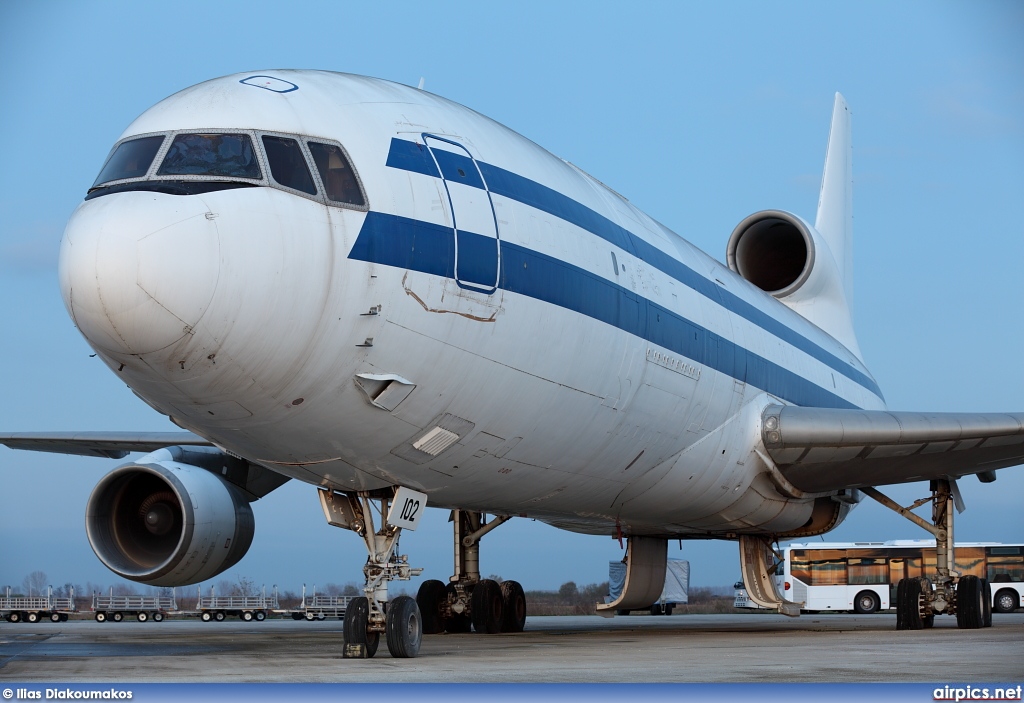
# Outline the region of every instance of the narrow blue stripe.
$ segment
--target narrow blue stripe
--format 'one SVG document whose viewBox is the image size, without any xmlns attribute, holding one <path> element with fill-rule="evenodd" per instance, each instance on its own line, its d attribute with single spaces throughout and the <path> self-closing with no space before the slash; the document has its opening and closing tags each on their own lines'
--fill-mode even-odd
<svg viewBox="0 0 1024 703">
<path fill-rule="evenodd" d="M 563 261 L 508 242 L 501 242 L 502 271 L 499 288 L 555 305 L 605 323 L 798 405 L 820 407 L 853 408 L 857 406 L 798 375 L 667 309 L 597 275 Z M 454 273 L 454 251 L 452 230 L 444 226 L 377 212 L 369 212 L 348 258 L 451 278 Z M 480 235 L 460 231 L 460 235 L 494 242 Z M 484 241 L 479 250 L 487 249 Z"/>
<path fill-rule="evenodd" d="M 624 250 L 735 314 L 806 353 L 882 398 L 881 390 L 872 378 L 770 315 L 698 273 L 681 262 L 595 211 L 553 189 L 491 164 L 477 162 L 490 191 L 545 212 L 577 226 Z M 387 161 L 388 166 L 439 178 L 438 171 L 425 146 L 393 137 Z M 462 180 L 448 175 L 457 168 L 475 173 L 472 160 L 466 156 L 438 150 L 437 155 L 444 154 L 445 163 L 442 167 L 448 180 Z"/>
</svg>

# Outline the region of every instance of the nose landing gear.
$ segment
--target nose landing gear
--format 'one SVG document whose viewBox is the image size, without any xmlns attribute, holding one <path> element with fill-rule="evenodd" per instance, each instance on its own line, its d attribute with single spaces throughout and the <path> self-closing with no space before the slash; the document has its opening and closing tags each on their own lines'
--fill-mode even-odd
<svg viewBox="0 0 1024 703">
<path fill-rule="evenodd" d="M 417 656 L 423 631 L 423 619 L 415 601 L 405 595 L 388 602 L 388 584 L 394 580 L 408 580 L 422 573 L 422 568 L 409 567 L 407 556 L 397 554 L 399 539 L 402 529 L 415 529 L 426 505 L 426 495 L 406 488 L 394 490 L 343 494 L 319 490 L 320 502 L 329 524 L 353 530 L 363 538 L 368 552 L 368 558 L 363 569 L 365 579 L 364 596 L 352 600 L 347 607 L 343 627 L 345 641 L 343 658 L 371 658 L 376 653 L 382 633 L 393 658 L 408 658 Z M 380 529 L 375 528 L 374 512 L 378 515 Z"/>
</svg>

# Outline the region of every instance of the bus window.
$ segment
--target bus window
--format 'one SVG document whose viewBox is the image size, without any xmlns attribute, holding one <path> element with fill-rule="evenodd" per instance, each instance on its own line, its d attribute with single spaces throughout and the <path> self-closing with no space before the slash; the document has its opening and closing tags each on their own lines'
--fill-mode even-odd
<svg viewBox="0 0 1024 703">
<path fill-rule="evenodd" d="M 854 585 L 867 584 L 889 584 L 889 577 L 887 560 L 883 557 L 868 558 L 850 557 L 848 561 L 848 571 L 849 583 Z"/>
<path fill-rule="evenodd" d="M 831 585 L 846 583 L 847 577 L 847 560 L 845 554 L 838 550 L 799 550 L 792 550 L 790 573 L 795 578 L 810 586 Z"/>
<path fill-rule="evenodd" d="M 992 583 L 1020 582 L 1024 581 L 1024 550 L 1019 547 L 987 547 L 987 577 Z"/>
<path fill-rule="evenodd" d="M 986 578 L 985 567 L 985 557 L 984 548 L 980 547 L 957 547 L 954 552 L 955 568 L 963 575 L 973 575 L 982 578 Z"/>
</svg>

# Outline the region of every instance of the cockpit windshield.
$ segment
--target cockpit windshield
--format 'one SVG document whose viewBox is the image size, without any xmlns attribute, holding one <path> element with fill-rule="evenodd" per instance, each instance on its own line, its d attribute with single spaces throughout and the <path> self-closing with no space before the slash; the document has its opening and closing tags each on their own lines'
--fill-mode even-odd
<svg viewBox="0 0 1024 703">
<path fill-rule="evenodd" d="M 321 137 L 229 128 L 224 130 L 169 132 L 128 137 L 114 147 L 95 182 L 86 195 L 87 200 L 117 193 L 139 191 L 184 196 L 231 190 L 265 187 L 274 188 L 330 206 L 368 211 L 367 198 L 361 182 L 345 149 L 338 143 Z"/>
<path fill-rule="evenodd" d="M 164 135 L 157 135 L 126 141 L 120 144 L 109 156 L 93 186 L 116 180 L 144 177 L 147 173 L 152 162 L 164 140 Z"/>
<path fill-rule="evenodd" d="M 328 199 L 334 202 L 361 206 L 365 205 L 365 201 L 353 170 L 340 147 L 310 140 L 307 143 L 324 185 Z"/>
<path fill-rule="evenodd" d="M 158 175 L 216 176 L 260 180 L 262 176 L 258 161 L 250 137 L 246 134 L 180 134 L 175 137 L 158 171 Z"/>
</svg>

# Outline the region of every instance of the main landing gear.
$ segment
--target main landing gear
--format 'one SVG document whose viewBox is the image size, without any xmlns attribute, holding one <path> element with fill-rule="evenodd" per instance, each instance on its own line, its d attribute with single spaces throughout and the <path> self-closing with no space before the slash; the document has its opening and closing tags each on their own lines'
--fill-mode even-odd
<svg viewBox="0 0 1024 703">
<path fill-rule="evenodd" d="M 874 488 L 862 488 L 865 494 L 935 535 L 936 542 L 935 572 L 929 574 L 910 574 L 909 564 L 904 563 L 904 576 L 897 583 L 896 606 L 898 630 L 918 630 L 933 627 L 935 614 L 955 615 L 960 629 L 976 629 L 991 626 L 991 588 L 987 579 L 974 575 L 962 575 L 955 570 L 953 529 L 954 525 L 954 505 L 959 513 L 965 508 L 954 480 L 933 480 L 930 487 L 931 496 L 918 500 L 906 509 Z M 931 524 L 910 511 L 929 502 L 933 504 Z"/>
<path fill-rule="evenodd" d="M 490 579 L 481 579 L 479 568 L 479 541 L 484 535 L 509 520 L 511 516 L 497 516 L 487 523 L 482 513 L 460 510 L 454 510 L 452 515 L 454 546 L 454 573 L 447 585 L 438 580 L 428 580 L 421 585 L 416 599 L 422 618 L 424 634 L 451 633 L 464 633 L 473 630 L 479 633 L 522 632 L 526 619 L 526 599 L 522 586 L 514 581 L 497 582 Z"/>
</svg>

